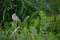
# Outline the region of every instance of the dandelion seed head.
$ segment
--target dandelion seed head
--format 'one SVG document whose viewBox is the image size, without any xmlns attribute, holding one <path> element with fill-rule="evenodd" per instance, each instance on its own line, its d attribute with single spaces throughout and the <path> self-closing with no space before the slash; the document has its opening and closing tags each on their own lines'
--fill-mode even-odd
<svg viewBox="0 0 60 40">
<path fill-rule="evenodd" d="M 13 14 L 12 17 L 13 21 L 18 21 L 19 19 L 17 15 L 15 14 Z"/>
</svg>

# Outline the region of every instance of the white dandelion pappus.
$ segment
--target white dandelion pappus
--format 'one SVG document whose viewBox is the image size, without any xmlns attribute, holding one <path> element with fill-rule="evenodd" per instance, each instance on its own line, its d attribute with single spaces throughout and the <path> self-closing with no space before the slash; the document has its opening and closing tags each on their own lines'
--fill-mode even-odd
<svg viewBox="0 0 60 40">
<path fill-rule="evenodd" d="M 18 15 L 17 17 L 16 14 L 13 14 L 12 17 L 13 21 L 19 21 Z"/>
</svg>

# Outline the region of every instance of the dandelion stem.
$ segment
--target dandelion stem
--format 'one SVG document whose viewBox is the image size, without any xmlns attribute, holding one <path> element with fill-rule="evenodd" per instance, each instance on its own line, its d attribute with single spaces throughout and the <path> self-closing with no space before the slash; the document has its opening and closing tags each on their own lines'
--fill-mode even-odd
<svg viewBox="0 0 60 40">
<path fill-rule="evenodd" d="M 10 39 L 14 34 L 14 33 L 21 27 L 17 27 L 12 33 L 10 36 Z"/>
</svg>

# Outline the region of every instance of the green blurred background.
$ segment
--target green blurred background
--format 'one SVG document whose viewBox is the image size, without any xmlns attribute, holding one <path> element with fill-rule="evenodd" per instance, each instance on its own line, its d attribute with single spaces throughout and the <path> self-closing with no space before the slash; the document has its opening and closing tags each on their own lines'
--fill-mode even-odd
<svg viewBox="0 0 60 40">
<path fill-rule="evenodd" d="M 60 0 L 0 0 L 0 40 L 60 40 Z M 19 20 L 16 24 L 16 22 L 12 20 L 12 14 L 14 14 L 15 12 L 18 17 L 19 17 L 20 21 Z M 17 30 L 12 36 L 10 39 L 10 35 L 16 30 L 17 29 Z M 18 30 L 17 27 L 19 26 L 20 27 Z"/>
</svg>

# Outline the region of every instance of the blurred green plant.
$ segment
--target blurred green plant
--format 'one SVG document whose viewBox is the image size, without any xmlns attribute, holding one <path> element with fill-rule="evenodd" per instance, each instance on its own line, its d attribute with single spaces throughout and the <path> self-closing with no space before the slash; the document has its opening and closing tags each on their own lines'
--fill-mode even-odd
<svg viewBox="0 0 60 40">
<path fill-rule="evenodd" d="M 43 10 L 37 12 L 37 13 L 39 16 L 36 16 L 36 14 L 34 14 L 34 15 L 32 14 L 32 16 L 28 16 L 26 18 L 24 18 L 24 21 L 22 22 L 21 20 L 16 23 L 15 21 L 13 21 L 9 23 L 8 22 L 4 22 L 4 26 L 3 27 L 0 27 L 0 38 L 1 40 L 59 40 L 60 38 L 59 34 L 60 34 L 60 22 L 59 21 L 60 21 L 59 15 L 58 16 L 56 16 L 56 21 L 54 20 L 54 16 L 49 17 L 46 14 Z M 34 16 L 36 16 L 36 18 Z M 18 28 L 19 27 L 19 28 Z M 12 33 L 13 33 L 13 34 Z M 12 35 L 12 36 L 11 35 Z M 11 37 L 10 36 L 11 36 Z"/>
<path fill-rule="evenodd" d="M 31 0 L 33 1 L 29 0 L 1 0 L 0 3 L 0 40 L 60 40 L 60 17 L 59 19 L 60 15 L 60 0 Z M 12 14 L 16 13 L 20 20 L 20 21 L 17 22 L 17 24 L 14 20 L 13 22 L 11 17 L 12 15 Z M 11 37 L 12 32 L 13 34 Z"/>
</svg>

